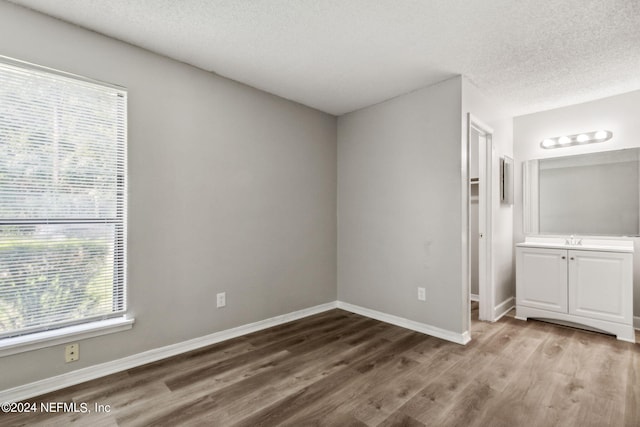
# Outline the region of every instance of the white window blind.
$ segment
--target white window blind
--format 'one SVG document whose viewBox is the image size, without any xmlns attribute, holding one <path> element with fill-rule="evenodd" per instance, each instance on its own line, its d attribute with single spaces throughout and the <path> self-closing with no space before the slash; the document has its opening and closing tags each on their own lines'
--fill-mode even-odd
<svg viewBox="0 0 640 427">
<path fill-rule="evenodd" d="M 126 309 L 126 91 L 120 88 L 95 82 L 47 69 L 2 59 L 0 63 L 0 338 L 34 332 L 121 315 Z"/>
</svg>

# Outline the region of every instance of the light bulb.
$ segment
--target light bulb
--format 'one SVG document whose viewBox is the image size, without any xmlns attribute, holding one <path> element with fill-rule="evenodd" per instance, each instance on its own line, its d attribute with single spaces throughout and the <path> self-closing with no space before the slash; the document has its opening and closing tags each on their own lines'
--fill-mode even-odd
<svg viewBox="0 0 640 427">
<path fill-rule="evenodd" d="M 542 146 L 546 148 L 553 147 L 551 146 L 555 145 L 555 141 L 552 139 L 546 139 L 542 141 Z"/>
<path fill-rule="evenodd" d="M 581 134 L 577 136 L 577 141 L 583 143 L 581 142 L 585 142 L 589 140 L 589 137 L 585 134 Z"/>
<path fill-rule="evenodd" d="M 558 139 L 558 143 L 561 145 L 563 145 L 567 144 L 571 142 L 570 138 L 566 136 L 563 136 Z"/>
<path fill-rule="evenodd" d="M 595 132 L 595 138 L 598 139 L 605 139 L 608 135 L 606 131 L 602 130 Z"/>
</svg>

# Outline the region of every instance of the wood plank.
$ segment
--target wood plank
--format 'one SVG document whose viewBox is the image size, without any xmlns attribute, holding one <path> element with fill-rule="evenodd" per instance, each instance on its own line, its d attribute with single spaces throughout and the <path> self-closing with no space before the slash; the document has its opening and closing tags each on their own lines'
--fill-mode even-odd
<svg viewBox="0 0 640 427">
<path fill-rule="evenodd" d="M 380 427 L 426 427 L 426 425 L 418 421 L 407 415 L 403 414 L 399 412 L 394 412 L 396 413 L 391 414 L 388 418 L 378 425 Z"/>
<path fill-rule="evenodd" d="M 637 343 L 635 347 L 631 352 L 631 356 L 629 359 L 627 370 L 627 377 L 626 392 L 624 406 L 625 407 L 624 422 L 625 427 L 637 426 L 640 422 L 640 347 Z"/>
<path fill-rule="evenodd" d="M 212 393 L 206 388 L 199 388 L 197 384 L 174 392 L 163 408 L 141 422 L 134 411 L 118 419 L 119 423 L 137 425 L 170 424 L 206 415 L 218 424 L 228 424 L 233 417 L 239 417 L 270 404 L 281 398 L 283 393 L 292 393 L 334 372 L 342 370 L 346 366 L 362 357 L 361 352 L 376 352 L 378 348 L 390 345 L 387 341 L 372 341 L 357 347 L 344 346 L 344 350 L 338 352 L 336 346 L 321 347 L 311 352 L 288 359 L 270 369 L 248 378 L 244 378 Z"/>
<path fill-rule="evenodd" d="M 362 328 L 371 323 L 369 319 L 358 319 L 353 322 L 333 325 L 327 328 L 331 332 L 320 333 L 314 330 L 300 333 L 258 348 L 250 352 L 243 353 L 206 366 L 199 366 L 185 373 L 178 373 L 166 381 L 167 386 L 173 391 L 186 386 L 196 383 L 202 379 L 215 376 L 219 374 L 247 364 L 254 360 L 268 357 L 281 352 L 285 348 L 289 354 L 295 353 L 302 354 L 329 345 L 334 342 L 340 341 L 340 339 L 358 332 Z"/>
<path fill-rule="evenodd" d="M 0 425 L 57 426 L 80 425 L 95 427 L 167 425 L 219 425 L 416 426 L 436 425 L 453 426 L 596 426 L 611 425 L 640 426 L 640 345 L 617 341 L 612 337 L 537 321 L 520 321 L 509 315 L 494 324 L 472 320 L 472 343 L 462 346 L 340 310 L 333 310 L 312 316 L 41 396 L 29 402 L 69 402 L 112 405 L 110 413 L 0 414 Z"/>
<path fill-rule="evenodd" d="M 379 349 L 379 351 L 362 354 L 360 360 L 355 360 L 351 367 L 329 376 L 297 393 L 290 395 L 270 406 L 244 419 L 239 425 L 246 426 L 253 426 L 279 424 L 303 411 L 314 412 L 308 410 L 320 399 L 329 395 L 337 395 L 344 394 L 344 388 L 353 382 L 357 384 L 369 384 L 369 380 L 362 381 L 370 373 L 379 373 L 387 378 L 391 377 L 399 370 L 404 369 L 408 366 L 415 366 L 417 363 L 408 359 L 402 359 L 396 360 L 396 356 L 412 348 L 425 339 L 424 335 L 413 332 L 403 338 Z"/>
</svg>

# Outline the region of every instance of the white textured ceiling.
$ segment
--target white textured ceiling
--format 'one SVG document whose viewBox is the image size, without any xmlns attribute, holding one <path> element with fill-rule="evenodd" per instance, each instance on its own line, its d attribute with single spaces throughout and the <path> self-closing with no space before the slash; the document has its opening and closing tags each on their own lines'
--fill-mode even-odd
<svg viewBox="0 0 640 427">
<path fill-rule="evenodd" d="M 486 95 L 497 100 L 513 114 L 518 115 L 577 103 L 634 90 L 640 89 L 640 0 L 13 0 L 13 2 L 130 43 L 332 114 L 339 115 L 442 80 L 457 74 L 465 75 Z"/>
</svg>

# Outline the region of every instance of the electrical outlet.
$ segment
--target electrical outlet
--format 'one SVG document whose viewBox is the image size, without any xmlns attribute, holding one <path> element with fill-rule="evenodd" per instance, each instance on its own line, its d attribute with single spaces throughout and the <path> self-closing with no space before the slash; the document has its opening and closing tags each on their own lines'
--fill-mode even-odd
<svg viewBox="0 0 640 427">
<path fill-rule="evenodd" d="M 426 289 L 423 287 L 418 287 L 418 300 L 422 301 L 426 301 Z"/>
<path fill-rule="evenodd" d="M 65 347 L 65 359 L 66 363 L 77 361 L 79 358 L 79 344 L 77 343 L 73 343 L 75 344 L 70 344 Z"/>
<path fill-rule="evenodd" d="M 217 308 L 225 307 L 226 305 L 226 293 L 224 292 L 217 294 Z"/>
</svg>

